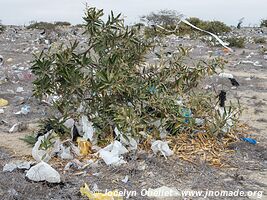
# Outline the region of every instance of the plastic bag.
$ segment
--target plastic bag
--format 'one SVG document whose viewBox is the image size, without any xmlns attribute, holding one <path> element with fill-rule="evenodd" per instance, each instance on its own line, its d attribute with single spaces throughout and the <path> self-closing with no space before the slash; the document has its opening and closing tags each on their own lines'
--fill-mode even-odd
<svg viewBox="0 0 267 200">
<path fill-rule="evenodd" d="M 174 155 L 173 154 L 173 152 L 169 147 L 167 142 L 164 142 L 160 140 L 157 140 L 153 142 L 151 147 L 152 151 L 156 154 L 159 152 L 161 152 L 162 155 L 166 158 L 168 156 Z"/>
<path fill-rule="evenodd" d="M 58 183 L 62 180 L 60 180 L 60 176 L 58 172 L 48 164 L 42 161 L 41 162 L 34 166 L 30 168 L 31 169 L 27 172 L 26 177 L 30 179 L 30 180 L 37 181 L 46 181 L 52 183 Z"/>
<path fill-rule="evenodd" d="M 105 194 L 103 193 L 99 193 L 91 192 L 87 184 L 85 183 L 84 187 L 82 187 L 80 188 L 80 192 L 82 195 L 83 196 L 87 196 L 89 200 L 123 200 L 123 197 L 119 196 L 117 191 L 112 191 Z"/>
</svg>

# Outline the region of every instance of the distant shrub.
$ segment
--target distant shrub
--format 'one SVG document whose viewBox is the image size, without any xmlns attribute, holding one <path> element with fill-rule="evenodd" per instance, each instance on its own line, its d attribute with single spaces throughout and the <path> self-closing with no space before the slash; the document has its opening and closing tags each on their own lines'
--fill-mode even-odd
<svg viewBox="0 0 267 200">
<path fill-rule="evenodd" d="M 46 22 L 33 22 L 28 26 L 26 27 L 29 29 L 39 29 L 54 30 L 56 27 L 56 25 L 52 23 Z"/>
<path fill-rule="evenodd" d="M 227 33 L 231 31 L 231 28 L 224 23 L 219 21 L 205 21 L 203 25 L 204 26 L 203 29 L 212 33 L 217 34 Z M 201 26 L 200 28 L 202 28 Z"/>
<path fill-rule="evenodd" d="M 260 27 L 267 27 L 267 19 L 263 19 L 262 21 L 261 19 Z"/>
<path fill-rule="evenodd" d="M 0 20 L 0 33 L 4 32 L 6 28 L 1 22 Z"/>
<path fill-rule="evenodd" d="M 227 38 L 226 40 L 229 44 L 229 47 L 231 47 L 244 48 L 245 44 L 245 38 L 243 37 L 229 37 L 231 38 Z"/>
<path fill-rule="evenodd" d="M 57 26 L 71 26 L 71 23 L 70 22 L 62 21 L 57 21 L 53 23 Z"/>
<path fill-rule="evenodd" d="M 146 26 L 144 25 L 146 24 L 139 22 L 141 23 L 137 23 L 132 26 L 143 27 Z"/>
<path fill-rule="evenodd" d="M 261 37 L 262 38 L 254 38 L 254 42 L 257 44 L 262 44 L 266 43 L 266 42 L 265 38 Z"/>
</svg>

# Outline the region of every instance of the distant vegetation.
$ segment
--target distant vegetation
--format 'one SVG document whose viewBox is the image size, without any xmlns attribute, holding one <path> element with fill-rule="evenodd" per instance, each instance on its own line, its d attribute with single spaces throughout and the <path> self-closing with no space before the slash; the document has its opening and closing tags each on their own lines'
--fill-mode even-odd
<svg viewBox="0 0 267 200">
<path fill-rule="evenodd" d="M 66 21 L 57 21 L 53 23 L 57 26 L 71 26 L 71 23 Z"/>
<path fill-rule="evenodd" d="M 260 27 L 267 27 L 267 19 L 263 19 L 262 21 L 261 19 Z"/>
<path fill-rule="evenodd" d="M 243 37 L 229 37 L 231 38 L 227 38 L 226 40 L 229 44 L 229 47 L 231 47 L 244 48 L 245 46 L 245 38 Z"/>
<path fill-rule="evenodd" d="M 71 23 L 63 21 L 64 22 L 59 21 L 53 22 L 55 23 L 45 22 L 37 22 L 33 21 L 35 22 L 31 22 L 29 26 L 26 27 L 29 29 L 42 29 L 51 30 L 55 30 L 56 27 L 61 26 L 70 26 L 71 24 Z"/>
<path fill-rule="evenodd" d="M 176 27 L 181 18 L 181 15 L 175 11 L 171 10 L 162 10 L 157 13 L 153 12 L 148 15 L 144 16 L 141 17 L 141 21 L 145 22 L 152 27 L 146 27 L 145 30 L 145 35 L 148 37 L 165 35 L 167 33 L 162 33 L 162 30 L 152 25 L 159 25 L 166 29 L 171 30 L 169 31 L 175 30 Z M 192 17 L 187 19 L 190 23 L 202 29 L 210 32 L 216 34 L 220 34 L 227 33 L 231 31 L 231 28 L 224 23 L 219 21 L 205 21 L 195 17 Z M 196 34 L 200 35 L 204 33 L 202 33 L 183 23 L 180 23 L 178 27 L 175 32 L 175 34 L 180 35 L 191 34 L 189 35 Z"/>
<path fill-rule="evenodd" d="M 1 19 L 0 22 L 0 33 L 5 32 L 3 31 L 7 28 L 1 23 Z"/>
<path fill-rule="evenodd" d="M 257 44 L 262 44 L 266 43 L 266 42 L 265 38 L 261 37 L 259 38 L 254 38 L 254 42 Z"/>
</svg>

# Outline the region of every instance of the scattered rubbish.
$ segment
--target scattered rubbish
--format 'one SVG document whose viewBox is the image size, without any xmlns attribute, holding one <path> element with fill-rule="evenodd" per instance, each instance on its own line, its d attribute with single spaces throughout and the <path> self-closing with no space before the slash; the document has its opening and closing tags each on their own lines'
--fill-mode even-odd
<svg viewBox="0 0 267 200">
<path fill-rule="evenodd" d="M 9 58 L 5 61 L 8 63 L 14 62 L 13 61 L 13 59 L 11 58 Z"/>
<path fill-rule="evenodd" d="M 82 124 L 83 134 L 84 132 L 83 138 L 88 139 L 92 142 L 93 142 L 93 135 L 95 131 L 93 127 L 93 123 L 91 122 L 89 122 L 88 117 L 83 115 L 81 120 Z"/>
<path fill-rule="evenodd" d="M 137 141 L 133 138 L 129 136 L 121 134 L 120 136 L 120 140 L 122 143 L 123 144 L 126 146 L 127 146 L 129 151 L 134 150 L 136 150 L 138 145 Z"/>
<path fill-rule="evenodd" d="M 160 140 L 157 140 L 153 142 L 151 147 L 152 151 L 156 154 L 159 152 L 161 152 L 162 156 L 163 155 L 166 159 L 168 155 L 169 156 L 173 155 L 173 151 L 171 150 L 170 149 L 167 142 L 164 142 Z"/>
<path fill-rule="evenodd" d="M 28 125 L 24 123 L 20 122 L 15 124 L 9 129 L 9 133 L 21 132 L 22 131 L 26 130 L 28 127 Z"/>
<path fill-rule="evenodd" d="M 39 136 L 37 141 L 34 146 L 32 150 L 32 157 L 38 162 L 44 161 L 47 162 L 51 159 L 51 157 L 48 152 L 42 149 L 39 149 L 43 141 L 46 140 L 53 130 L 52 130 L 50 131 L 44 135 L 43 136 Z"/>
<path fill-rule="evenodd" d="M 230 80 L 232 85 L 238 87 L 240 84 L 235 80 L 237 79 L 231 78 L 228 79 Z"/>
<path fill-rule="evenodd" d="M 228 73 L 221 73 L 220 72 L 219 77 L 223 78 L 227 78 L 232 79 L 234 78 L 232 74 Z"/>
<path fill-rule="evenodd" d="M 17 93 L 20 93 L 24 91 L 24 88 L 22 87 L 18 87 L 16 90 Z"/>
<path fill-rule="evenodd" d="M 3 167 L 3 171 L 6 172 L 11 172 L 18 168 L 19 169 L 29 169 L 31 166 L 32 162 L 25 161 L 19 160 L 15 161 L 14 161 L 7 164 Z"/>
<path fill-rule="evenodd" d="M 4 109 L 1 108 L 0 110 L 0 114 L 3 114 L 4 113 Z"/>
<path fill-rule="evenodd" d="M 64 168 L 65 171 L 70 170 L 68 169 L 72 168 L 77 170 L 78 168 L 78 170 L 83 168 L 83 162 L 82 164 L 79 160 L 75 159 L 71 161 L 66 164 Z"/>
<path fill-rule="evenodd" d="M 128 182 L 129 178 L 129 176 L 127 174 L 121 181 L 126 184 Z"/>
<path fill-rule="evenodd" d="M 219 99 L 219 103 L 220 107 L 225 107 L 226 96 L 226 92 L 223 90 L 222 89 L 219 95 L 218 94 Z"/>
<path fill-rule="evenodd" d="M 0 98 L 0 107 L 2 107 L 7 106 L 9 102 L 6 100 L 2 98 Z"/>
<path fill-rule="evenodd" d="M 80 137 L 81 137 L 78 130 L 77 126 L 74 124 L 76 123 L 74 123 L 71 129 L 71 137 L 72 141 L 77 141 L 77 138 Z"/>
<path fill-rule="evenodd" d="M 242 140 L 251 144 L 255 145 L 257 142 L 255 139 L 249 138 L 241 138 Z"/>
<path fill-rule="evenodd" d="M 88 155 L 91 151 L 92 146 L 90 142 L 83 138 L 79 137 L 77 138 L 78 148 L 80 149 L 80 153 L 83 157 L 84 156 Z"/>
<path fill-rule="evenodd" d="M 2 66 L 4 61 L 3 57 L 4 56 L 0 55 L 0 66 Z"/>
<path fill-rule="evenodd" d="M 52 183 L 60 183 L 60 174 L 53 168 L 48 164 L 45 162 L 41 161 L 41 162 L 34 166 L 30 168 L 28 172 L 26 173 L 26 177 L 29 178 L 29 179 L 37 182 L 42 181 L 46 181 Z"/>
<path fill-rule="evenodd" d="M 61 145 L 61 149 L 60 158 L 65 159 L 73 159 L 73 155 L 71 153 L 71 147 L 67 147 L 66 149 L 63 145 Z"/>
<path fill-rule="evenodd" d="M 90 190 L 87 184 L 85 182 L 84 187 L 82 187 L 80 188 L 80 192 L 82 196 L 87 196 L 89 200 L 123 200 L 123 197 L 119 196 L 119 192 L 115 190 L 116 191 L 110 191 L 106 193 L 98 193 L 94 191 L 90 191 Z"/>
<path fill-rule="evenodd" d="M 70 129 L 74 126 L 75 122 L 74 119 L 70 118 L 71 119 L 67 119 L 63 124 L 64 126 Z"/>
<path fill-rule="evenodd" d="M 198 126 L 202 126 L 205 122 L 205 120 L 201 118 L 197 118 L 196 117 L 195 122 Z"/>
<path fill-rule="evenodd" d="M 29 105 L 25 105 L 21 108 L 22 109 L 14 114 L 19 115 L 21 114 L 26 115 L 30 112 L 31 108 Z"/>
<path fill-rule="evenodd" d="M 121 155 L 126 153 L 129 151 L 118 141 L 114 141 L 113 143 L 98 151 L 100 156 L 104 161 L 107 165 L 115 165 L 117 166 L 123 164 L 127 163 L 124 161 L 122 156 Z"/>
<path fill-rule="evenodd" d="M 164 186 L 154 189 L 149 188 L 147 192 L 147 196 L 150 197 L 158 197 L 156 198 L 165 197 L 174 197 L 181 196 L 181 194 L 176 188 L 172 188 Z"/>
</svg>

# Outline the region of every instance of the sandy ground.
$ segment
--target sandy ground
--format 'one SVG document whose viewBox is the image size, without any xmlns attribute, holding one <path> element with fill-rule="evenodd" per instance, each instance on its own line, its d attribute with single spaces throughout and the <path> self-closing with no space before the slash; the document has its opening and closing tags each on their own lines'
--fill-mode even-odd
<svg viewBox="0 0 267 200">
<path fill-rule="evenodd" d="M 231 190 L 254 191 L 264 191 L 262 199 L 267 199 L 267 154 L 266 150 L 267 138 L 267 61 L 260 52 L 260 44 L 247 43 L 245 49 L 236 49 L 232 54 L 222 56 L 228 60 L 225 71 L 233 74 L 241 85 L 236 89 L 231 89 L 230 83 L 225 83 L 229 97 L 239 97 L 244 110 L 241 120 L 250 127 L 250 136 L 258 141 L 255 146 L 244 142 L 239 142 L 231 148 L 235 150 L 235 154 L 229 154 L 226 160 L 230 167 L 224 168 L 216 168 L 203 163 L 196 165 L 183 161 L 174 156 L 167 160 L 150 154 L 127 155 L 128 164 L 120 167 L 108 167 L 100 161 L 98 167 L 86 169 L 83 174 L 78 175 L 73 172 L 64 173 L 61 166 L 57 167 L 63 178 L 62 184 L 55 185 L 44 183 L 35 183 L 25 179 L 25 172 L 17 170 L 11 173 L 5 173 L 0 170 L 0 195 L 1 199 L 82 199 L 79 193 L 79 188 L 86 182 L 91 188 L 95 184 L 101 189 L 137 190 L 139 194 L 142 189 L 155 188 L 163 186 L 174 187 L 183 190 Z M 0 84 L 0 97 L 8 100 L 10 104 L 4 109 L 5 113 L 0 115 L 0 169 L 9 161 L 31 155 L 31 148 L 19 139 L 35 130 L 39 119 L 44 118 L 48 113 L 47 107 L 31 97 L 31 81 L 35 78 L 22 75 L 29 73 L 30 60 L 32 59 L 32 52 L 44 49 L 47 45 L 38 41 L 40 31 L 18 30 L 16 35 L 12 28 L 0 36 L 0 53 L 5 59 L 12 58 L 12 61 L 6 62 L 0 71 L 12 71 L 10 82 Z M 193 47 L 192 57 L 203 58 L 208 57 L 208 51 L 218 52 L 222 48 L 216 47 L 210 47 L 199 40 L 193 40 L 180 38 L 175 43 Z M 18 133 L 8 133 L 9 129 L 17 122 L 30 124 L 28 129 Z M 75 39 L 83 41 L 83 35 L 73 36 L 71 30 L 65 31 L 64 36 L 57 38 L 58 42 Z M 24 104 L 31 105 L 31 111 L 27 116 L 14 115 Z M 256 195 L 252 197 L 207 197 L 206 199 L 260 199 Z M 241 30 L 242 34 L 247 33 L 249 37 L 258 36 L 256 31 Z M 245 64 L 240 62 L 245 60 L 258 61 L 261 66 L 255 66 L 249 63 Z M 203 197 L 193 197 L 189 198 L 177 197 L 175 199 L 205 199 Z M 15 92 L 18 87 L 23 87 L 25 92 L 19 93 Z M 148 199 L 139 195 L 129 198 L 132 199 Z M 121 181 L 128 174 L 129 180 L 126 184 Z M 218 84 L 216 77 L 212 77 L 209 81 Z M 141 170 L 140 166 L 145 166 Z"/>
</svg>

